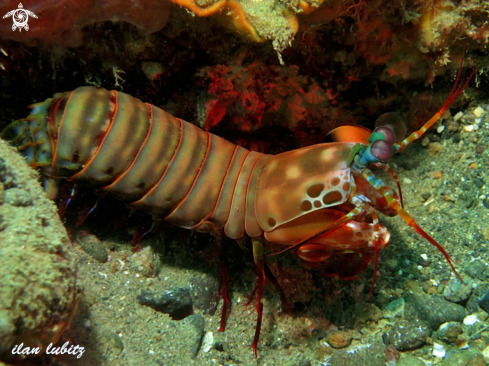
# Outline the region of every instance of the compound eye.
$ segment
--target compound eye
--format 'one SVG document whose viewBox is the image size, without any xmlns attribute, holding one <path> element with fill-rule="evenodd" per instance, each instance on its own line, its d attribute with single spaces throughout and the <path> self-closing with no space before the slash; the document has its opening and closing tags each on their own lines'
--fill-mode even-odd
<svg viewBox="0 0 489 366">
<path fill-rule="evenodd" d="M 396 141 L 396 135 L 390 125 L 384 125 L 386 126 L 379 127 L 375 129 L 375 132 L 382 134 L 384 136 L 385 140 L 388 144 L 392 146 Z"/>
<path fill-rule="evenodd" d="M 376 128 L 384 126 L 390 127 L 394 132 L 396 136 L 396 142 L 402 141 L 405 137 L 407 132 L 407 128 L 405 124 L 397 113 L 393 112 L 389 112 L 382 115 L 376 120 L 375 125 Z"/>
<path fill-rule="evenodd" d="M 391 144 L 387 143 L 386 141 L 382 141 L 378 140 L 371 144 L 370 151 L 372 155 L 381 161 L 385 162 L 389 160 L 391 158 L 392 154 L 392 149 Z"/>
</svg>

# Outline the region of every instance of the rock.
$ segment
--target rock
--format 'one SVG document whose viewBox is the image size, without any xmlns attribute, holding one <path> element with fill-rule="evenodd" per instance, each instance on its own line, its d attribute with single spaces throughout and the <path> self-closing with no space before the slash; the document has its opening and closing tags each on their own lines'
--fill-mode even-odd
<svg viewBox="0 0 489 366">
<path fill-rule="evenodd" d="M 67 235 L 57 213 L 55 205 L 47 199 L 38 181 L 38 174 L 27 165 L 26 161 L 4 142 L 0 140 L 0 184 L 5 192 L 4 204 L 0 206 L 1 211 L 0 250 L 0 277 L 3 281 L 0 287 L 0 360 L 8 355 L 15 344 L 23 343 L 25 347 L 39 347 L 43 351 L 51 342 L 57 343 L 64 331 L 68 328 L 75 313 L 80 299 L 80 284 L 77 271 L 77 252 Z"/>
<path fill-rule="evenodd" d="M 485 113 L 486 113 L 484 109 L 479 106 L 477 107 L 473 110 L 473 114 L 474 114 L 476 118 L 479 118 L 485 115 Z"/>
<path fill-rule="evenodd" d="M 411 355 L 403 354 L 402 355 L 400 359 L 395 365 L 398 366 L 424 366 L 427 364 L 420 359 Z"/>
<path fill-rule="evenodd" d="M 484 181 L 482 179 L 478 178 L 474 178 L 473 181 L 474 185 L 478 188 L 480 189 L 481 188 L 484 186 Z"/>
<path fill-rule="evenodd" d="M 476 260 L 476 261 L 471 262 L 464 266 L 462 271 L 472 278 L 474 278 L 482 280 L 486 280 L 487 276 L 487 273 L 484 273 L 488 267 L 486 266 L 485 261 L 480 260 Z"/>
<path fill-rule="evenodd" d="M 199 314 L 193 314 L 184 319 L 184 322 L 192 325 L 194 329 L 194 335 L 190 337 L 194 339 L 190 350 L 191 354 L 191 358 L 195 358 L 197 355 L 200 349 L 204 335 L 205 322 L 203 316 Z"/>
<path fill-rule="evenodd" d="M 479 302 L 478 305 L 479 303 L 480 308 L 489 313 L 489 292 L 487 292 Z"/>
<path fill-rule="evenodd" d="M 206 353 L 210 351 L 210 350 L 214 345 L 214 341 L 213 332 L 210 331 L 206 333 L 202 340 L 202 343 L 201 348 L 204 353 Z"/>
<path fill-rule="evenodd" d="M 465 306 L 466 312 L 469 314 L 475 313 L 479 311 L 478 298 L 478 297 L 473 294 L 475 293 L 472 293 L 471 297 L 470 297 Z"/>
<path fill-rule="evenodd" d="M 452 343 L 453 344 L 459 335 L 463 332 L 463 328 L 461 323 L 456 322 L 449 322 L 442 324 L 439 329 L 435 332 L 435 336 L 439 339 L 448 343 Z"/>
<path fill-rule="evenodd" d="M 389 365 L 394 364 L 396 364 L 399 360 L 401 356 L 400 352 L 392 345 L 388 345 L 384 352 L 387 358 L 388 362 Z"/>
<path fill-rule="evenodd" d="M 108 259 L 108 254 L 106 249 L 104 245 L 96 236 L 85 231 L 79 231 L 76 235 L 76 242 L 80 245 L 81 249 L 100 263 L 106 263 Z"/>
<path fill-rule="evenodd" d="M 356 304 L 353 311 L 356 319 L 361 322 L 374 321 L 376 322 L 381 319 L 383 315 L 381 310 L 374 304 L 362 303 L 358 303 L 360 304 Z"/>
<path fill-rule="evenodd" d="M 393 345 L 397 350 L 402 351 L 410 350 L 418 347 L 426 343 L 426 338 L 431 335 L 430 325 L 426 322 L 421 320 L 411 321 L 405 321 L 405 320 L 396 323 L 392 329 L 388 332 L 387 337 L 389 344 Z"/>
<path fill-rule="evenodd" d="M 162 294 L 158 293 L 154 293 L 144 290 L 143 289 L 137 297 L 138 302 L 142 305 L 148 306 L 157 311 L 169 314 L 174 320 L 180 320 L 187 317 L 193 313 L 192 302 L 188 289 L 180 288 L 170 290 L 164 291 Z"/>
<path fill-rule="evenodd" d="M 438 329 L 441 324 L 451 321 L 462 322 L 466 314 L 466 312 L 463 306 L 450 302 L 439 296 L 430 296 L 418 294 L 414 294 L 406 297 L 406 309 L 405 311 L 407 319 L 420 319 L 429 323 L 432 329 Z"/>
<path fill-rule="evenodd" d="M 452 302 L 458 303 L 466 301 L 470 296 L 472 291 L 473 281 L 464 277 L 465 284 L 461 282 L 458 278 L 451 278 L 446 285 L 443 294 L 446 299 Z"/>
<path fill-rule="evenodd" d="M 333 353 L 328 363 L 331 366 L 384 366 L 387 364 L 388 360 L 385 354 L 385 347 L 380 344 L 368 344 L 366 345 L 361 345 L 345 349 L 339 350 Z"/>
<path fill-rule="evenodd" d="M 422 195 L 421 195 L 423 200 L 426 201 L 431 197 L 431 193 L 429 192 L 424 192 L 426 193 L 422 193 Z"/>
<path fill-rule="evenodd" d="M 347 347 L 351 344 L 352 338 L 349 332 L 345 331 L 337 330 L 333 330 L 335 331 L 330 331 L 326 336 L 326 341 L 334 348 L 342 348 Z"/>
<path fill-rule="evenodd" d="M 130 263 L 133 270 L 137 273 L 145 277 L 153 277 L 155 274 L 155 259 L 153 251 L 150 246 L 146 246 L 139 251 L 133 254 L 130 258 Z"/>
<path fill-rule="evenodd" d="M 219 284 L 218 279 L 214 276 L 203 274 L 203 275 L 192 278 L 190 285 L 190 295 L 192 299 L 194 311 L 200 313 L 214 315 L 218 304 L 219 299 L 216 297 L 218 290 Z"/>
<path fill-rule="evenodd" d="M 386 304 L 382 309 L 384 318 L 392 319 L 396 318 L 401 317 L 404 315 L 405 303 L 405 299 L 403 298 L 399 298 L 397 299 L 392 301 Z"/>
<path fill-rule="evenodd" d="M 453 352 L 449 352 L 447 356 L 440 365 L 445 366 L 485 366 L 486 364 L 483 355 L 479 349 L 470 348 L 466 350 L 458 350 Z"/>
<path fill-rule="evenodd" d="M 435 342 L 433 345 L 432 354 L 434 356 L 440 358 L 444 358 L 446 355 L 446 351 L 443 345 Z"/>
<path fill-rule="evenodd" d="M 475 314 L 471 314 L 464 318 L 463 323 L 464 325 L 468 326 L 472 326 L 476 324 L 480 321 L 477 315 Z"/>
</svg>

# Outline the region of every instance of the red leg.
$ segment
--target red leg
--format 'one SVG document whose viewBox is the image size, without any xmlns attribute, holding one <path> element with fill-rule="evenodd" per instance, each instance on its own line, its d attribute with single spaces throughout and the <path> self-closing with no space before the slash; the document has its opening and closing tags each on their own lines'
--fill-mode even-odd
<svg viewBox="0 0 489 366">
<path fill-rule="evenodd" d="M 261 299 L 263 295 L 265 284 L 266 277 L 265 272 L 265 261 L 263 245 L 261 236 L 260 237 L 252 238 L 253 244 L 253 255 L 256 268 L 256 272 L 255 270 L 257 280 L 254 291 L 256 291 L 257 303 L 256 307 L 257 311 L 257 322 L 252 347 L 256 358 L 257 356 L 257 347 L 259 340 L 260 333 L 263 315 L 263 304 L 261 303 Z"/>
<path fill-rule="evenodd" d="M 222 242 L 222 231 L 215 231 L 211 233 L 215 237 L 219 252 L 220 271 L 219 280 L 219 286 L 217 295 L 218 299 L 222 296 L 223 302 L 223 306 L 221 319 L 219 331 L 224 333 L 225 329 L 227 320 L 229 300 L 228 289 L 228 274 L 227 259 Z"/>
</svg>

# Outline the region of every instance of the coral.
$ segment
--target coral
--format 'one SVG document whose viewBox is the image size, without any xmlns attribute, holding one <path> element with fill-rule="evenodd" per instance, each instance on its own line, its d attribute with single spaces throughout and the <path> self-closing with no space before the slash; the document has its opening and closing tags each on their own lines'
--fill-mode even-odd
<svg viewBox="0 0 489 366">
<path fill-rule="evenodd" d="M 430 1 L 430 6 L 423 7 L 419 26 L 420 33 L 419 48 L 423 53 L 432 52 L 447 51 L 448 47 L 458 38 L 467 37 L 477 42 L 485 43 L 486 47 L 489 43 L 489 28 L 487 21 L 489 10 L 489 5 L 487 1 L 477 0 L 473 1 L 465 0 L 458 6 L 451 1 L 447 0 Z"/>
<path fill-rule="evenodd" d="M 291 132 L 299 145 L 303 146 L 312 143 L 321 141 L 325 133 L 331 128 L 341 109 L 332 110 L 331 99 L 326 90 L 311 78 L 300 74 L 297 66 L 282 67 L 273 65 L 269 66 L 260 61 L 255 61 L 243 67 L 240 63 L 204 67 L 197 76 L 201 78 L 201 85 L 207 87 L 207 94 L 204 101 L 205 107 L 203 116 L 200 123 L 205 130 L 209 130 L 224 121 L 229 122 L 233 128 L 243 132 L 253 132 L 272 125 L 285 128 Z"/>
<path fill-rule="evenodd" d="M 400 0 L 389 2 L 381 0 L 357 0 L 345 1 L 335 0 L 325 4 L 303 19 L 311 25 L 302 34 L 303 39 L 316 37 L 310 33 L 319 32 L 323 35 L 334 35 L 333 39 L 344 47 L 353 46 L 350 57 L 362 58 L 371 65 L 385 65 L 380 79 L 394 83 L 400 80 L 424 79 L 426 84 L 432 83 L 434 76 L 443 73 L 447 68 L 455 68 L 458 63 L 454 58 L 462 53 L 463 44 L 467 43 L 467 50 L 476 49 L 488 49 L 489 26 L 487 20 L 489 5 L 481 0 L 440 0 L 405 2 Z"/>
<path fill-rule="evenodd" d="M 82 28 L 87 25 L 103 21 L 123 21 L 131 23 L 145 33 L 152 33 L 161 29 L 167 24 L 169 13 L 170 3 L 165 0 L 160 1 L 142 0 L 120 0 L 100 1 L 78 0 L 46 0 L 42 1 L 27 0 L 23 1 L 24 8 L 35 13 L 39 19 L 29 18 L 29 31 L 12 31 L 12 22 L 5 20 L 0 23 L 0 37 L 17 41 L 32 42 L 36 40 L 42 43 L 62 45 L 68 47 L 77 47 L 83 43 L 83 35 Z M 0 14 L 5 14 L 18 6 L 18 0 L 5 0 L 0 6 Z"/>
<path fill-rule="evenodd" d="M 300 9 L 291 9 L 286 4 L 273 0 L 263 0 L 259 1 L 251 0 L 221 0 L 208 2 L 195 0 L 171 0 L 175 3 L 186 8 L 198 16 L 209 16 L 213 15 L 226 25 L 237 31 L 249 39 L 256 42 L 262 42 L 266 40 L 271 40 L 275 49 L 279 52 L 289 46 L 298 29 L 298 21 L 295 14 Z"/>
</svg>

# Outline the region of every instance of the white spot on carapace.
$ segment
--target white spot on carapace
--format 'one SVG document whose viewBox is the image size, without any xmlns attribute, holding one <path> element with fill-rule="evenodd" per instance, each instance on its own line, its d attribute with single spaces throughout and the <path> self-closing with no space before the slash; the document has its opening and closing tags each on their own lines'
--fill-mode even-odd
<svg viewBox="0 0 489 366">
<path fill-rule="evenodd" d="M 291 165 L 293 166 L 288 167 L 286 171 L 286 177 L 289 179 L 296 179 L 300 177 L 301 175 L 301 171 L 300 167 L 296 165 Z"/>
<path fill-rule="evenodd" d="M 320 159 L 324 161 L 329 161 L 331 159 L 331 155 L 328 150 L 329 149 L 325 149 L 321 152 Z"/>
</svg>

